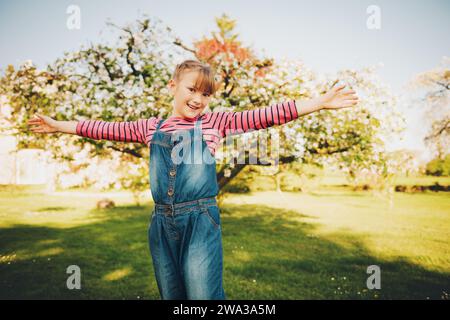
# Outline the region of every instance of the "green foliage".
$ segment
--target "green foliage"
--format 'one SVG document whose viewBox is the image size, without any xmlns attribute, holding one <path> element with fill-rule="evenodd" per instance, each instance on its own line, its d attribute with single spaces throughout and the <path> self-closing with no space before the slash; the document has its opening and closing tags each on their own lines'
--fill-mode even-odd
<svg viewBox="0 0 450 320">
<path fill-rule="evenodd" d="M 443 158 L 439 158 L 439 157 L 432 160 L 426 165 L 426 173 L 427 175 L 440 176 L 450 176 L 450 154 L 448 154 Z"/>
<path fill-rule="evenodd" d="M 255 170 L 250 166 L 248 166 L 240 172 L 234 179 L 232 179 L 230 183 L 226 185 L 222 188 L 221 193 L 248 193 L 251 191 L 250 186 L 253 182 L 255 178 Z"/>
<path fill-rule="evenodd" d="M 227 185 L 223 188 L 223 192 L 236 193 L 249 193 L 250 191 L 250 190 L 249 186 L 242 181 L 233 181 L 233 182 Z"/>
</svg>

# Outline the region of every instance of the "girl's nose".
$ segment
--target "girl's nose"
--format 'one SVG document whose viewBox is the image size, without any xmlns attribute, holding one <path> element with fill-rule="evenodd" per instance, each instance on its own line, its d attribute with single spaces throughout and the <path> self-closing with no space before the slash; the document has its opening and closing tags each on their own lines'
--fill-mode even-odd
<svg viewBox="0 0 450 320">
<path fill-rule="evenodd" d="M 200 104 L 202 100 L 200 95 L 197 93 L 194 95 L 193 101 L 194 103 L 199 104 Z"/>
</svg>

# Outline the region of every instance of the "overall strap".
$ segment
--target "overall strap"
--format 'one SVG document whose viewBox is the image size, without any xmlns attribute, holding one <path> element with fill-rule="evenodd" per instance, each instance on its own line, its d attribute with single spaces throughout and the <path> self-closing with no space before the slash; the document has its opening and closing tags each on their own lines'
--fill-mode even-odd
<svg viewBox="0 0 450 320">
<path fill-rule="evenodd" d="M 198 116 L 200 117 L 196 120 L 195 125 L 195 129 L 201 130 L 202 118 L 202 116 Z"/>
<path fill-rule="evenodd" d="M 166 120 L 162 119 L 161 122 L 160 120 L 156 128 L 156 131 L 159 130 L 159 129 L 164 121 Z"/>
</svg>

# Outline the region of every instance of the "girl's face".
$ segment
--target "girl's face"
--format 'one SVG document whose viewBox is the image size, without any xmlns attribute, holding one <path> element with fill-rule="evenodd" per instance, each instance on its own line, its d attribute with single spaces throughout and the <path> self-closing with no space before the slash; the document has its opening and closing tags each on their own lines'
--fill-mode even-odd
<svg viewBox="0 0 450 320">
<path fill-rule="evenodd" d="M 180 77 L 179 82 L 171 79 L 168 84 L 169 89 L 174 96 L 174 106 L 172 116 L 187 118 L 194 118 L 201 114 L 208 104 L 211 98 L 211 95 L 205 92 L 201 92 L 195 86 L 197 78 L 199 75 L 199 71 L 185 71 Z"/>
</svg>

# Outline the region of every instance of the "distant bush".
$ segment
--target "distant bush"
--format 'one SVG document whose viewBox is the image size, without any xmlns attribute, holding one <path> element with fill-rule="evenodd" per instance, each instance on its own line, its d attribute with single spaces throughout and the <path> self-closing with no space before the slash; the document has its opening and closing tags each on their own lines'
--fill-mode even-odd
<svg viewBox="0 0 450 320">
<path fill-rule="evenodd" d="M 450 176 L 450 153 L 443 158 L 436 158 L 429 162 L 426 166 L 426 173 L 427 175 L 440 176 Z"/>
<path fill-rule="evenodd" d="M 234 193 L 249 193 L 250 191 L 250 187 L 243 183 L 235 183 L 231 184 L 231 183 L 223 188 L 225 192 Z"/>
<path fill-rule="evenodd" d="M 437 182 L 435 182 L 435 184 L 430 186 L 412 185 L 413 186 L 405 185 L 399 185 L 395 186 L 395 191 L 398 192 L 405 192 L 409 193 L 424 192 L 428 190 L 436 192 L 440 191 L 449 192 L 450 190 L 450 186 L 445 186 L 441 185 Z"/>
</svg>

